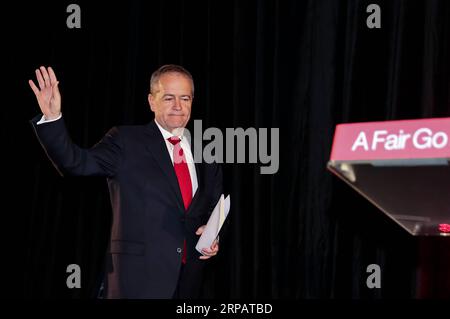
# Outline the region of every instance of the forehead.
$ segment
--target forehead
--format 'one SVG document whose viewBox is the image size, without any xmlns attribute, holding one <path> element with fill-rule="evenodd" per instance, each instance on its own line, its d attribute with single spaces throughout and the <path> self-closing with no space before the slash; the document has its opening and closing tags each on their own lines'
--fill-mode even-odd
<svg viewBox="0 0 450 319">
<path fill-rule="evenodd" d="M 165 93 L 178 93 L 191 94 L 192 89 L 192 85 L 191 81 L 188 77 L 183 74 L 179 73 L 172 72 L 170 73 L 166 73 L 161 75 L 159 79 L 158 84 L 159 90 L 161 90 Z"/>
</svg>

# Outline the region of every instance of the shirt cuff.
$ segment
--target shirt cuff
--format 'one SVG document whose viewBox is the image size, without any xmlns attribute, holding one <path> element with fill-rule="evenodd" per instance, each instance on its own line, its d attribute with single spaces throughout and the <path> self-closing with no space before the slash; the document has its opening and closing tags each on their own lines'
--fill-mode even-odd
<svg viewBox="0 0 450 319">
<path fill-rule="evenodd" d="M 60 113 L 60 114 L 57 118 L 49 120 L 45 119 L 45 115 L 43 115 L 41 119 L 36 123 L 36 125 L 40 125 L 41 124 L 53 122 L 58 120 L 62 117 L 62 113 Z"/>
</svg>

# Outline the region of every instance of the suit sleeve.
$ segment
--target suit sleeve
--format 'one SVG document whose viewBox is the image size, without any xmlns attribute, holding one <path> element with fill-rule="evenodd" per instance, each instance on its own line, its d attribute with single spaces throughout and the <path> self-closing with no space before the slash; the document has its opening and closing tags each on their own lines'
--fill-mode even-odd
<svg viewBox="0 0 450 319">
<path fill-rule="evenodd" d="M 210 213 L 211 213 L 218 201 L 223 192 L 223 181 L 222 170 L 221 166 L 218 162 L 216 165 L 214 177 L 215 184 L 214 185 L 213 197 L 214 199 L 212 203 L 211 202 Z"/>
<path fill-rule="evenodd" d="M 90 149 L 85 149 L 80 147 L 73 143 L 69 135 L 63 118 L 53 122 L 37 125 L 40 115 L 31 120 L 31 124 L 38 139 L 52 163 L 61 175 L 102 176 L 106 176 L 110 177 L 116 174 L 120 166 L 123 155 L 123 147 L 119 137 L 119 129 L 115 127 L 110 130 L 103 138 L 103 139 Z"/>
<path fill-rule="evenodd" d="M 206 224 L 220 197 L 223 192 L 223 184 L 222 169 L 220 164 L 216 163 L 210 166 L 212 171 L 211 174 L 213 182 L 212 185 L 212 190 L 209 194 L 208 203 L 208 209 L 207 214 L 203 215 L 203 217 L 201 221 L 203 226 Z"/>
</svg>

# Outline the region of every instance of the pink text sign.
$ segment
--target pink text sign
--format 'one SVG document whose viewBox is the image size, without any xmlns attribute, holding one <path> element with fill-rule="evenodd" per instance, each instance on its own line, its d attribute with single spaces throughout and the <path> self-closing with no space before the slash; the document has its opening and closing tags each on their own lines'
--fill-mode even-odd
<svg viewBox="0 0 450 319">
<path fill-rule="evenodd" d="M 433 118 L 431 119 L 405 120 L 394 121 L 340 124 L 336 127 L 330 160 L 341 161 L 378 160 L 395 159 L 438 158 L 450 158 L 450 118 Z"/>
</svg>

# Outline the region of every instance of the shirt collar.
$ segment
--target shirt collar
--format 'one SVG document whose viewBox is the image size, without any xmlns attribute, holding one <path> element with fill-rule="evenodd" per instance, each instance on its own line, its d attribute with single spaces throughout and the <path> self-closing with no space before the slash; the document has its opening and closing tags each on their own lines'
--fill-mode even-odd
<svg viewBox="0 0 450 319">
<path fill-rule="evenodd" d="M 162 134 L 164 139 L 166 140 L 170 138 L 175 136 L 180 138 L 180 140 L 183 140 L 184 135 L 183 137 L 184 128 L 181 128 L 177 130 L 177 134 L 176 135 L 168 131 L 161 126 L 155 118 L 155 122 Z"/>
</svg>

